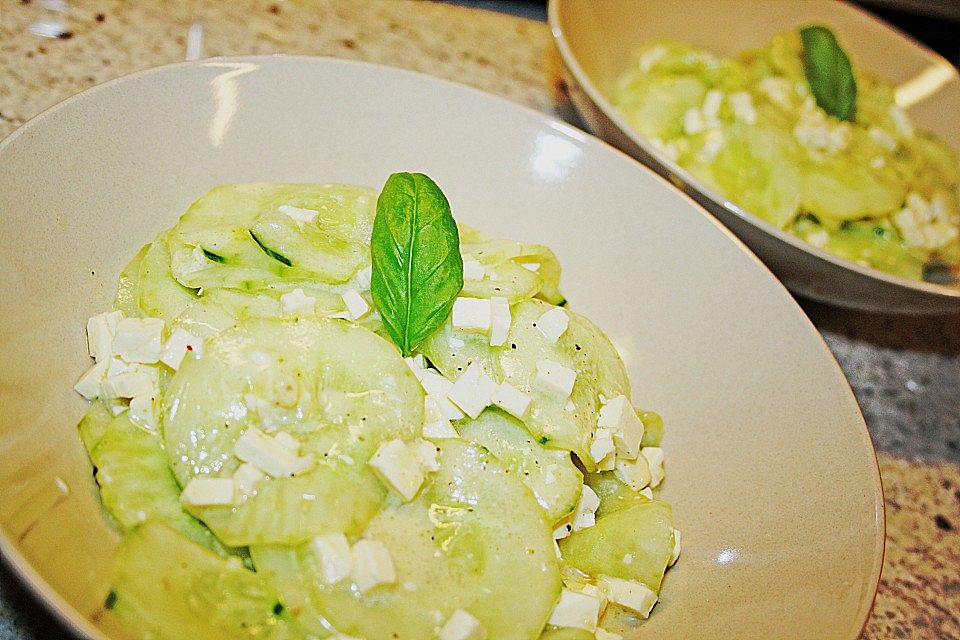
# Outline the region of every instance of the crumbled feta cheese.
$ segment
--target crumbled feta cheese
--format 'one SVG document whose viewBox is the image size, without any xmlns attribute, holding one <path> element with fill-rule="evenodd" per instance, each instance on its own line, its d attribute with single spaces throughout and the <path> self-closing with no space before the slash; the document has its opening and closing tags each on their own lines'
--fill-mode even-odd
<svg viewBox="0 0 960 640">
<path fill-rule="evenodd" d="M 425 370 L 421 382 L 421 384 L 426 392 L 428 397 L 432 397 L 443 414 L 449 420 L 457 420 L 463 418 L 464 414 L 447 396 L 454 384 L 438 373 L 431 370 Z"/>
<path fill-rule="evenodd" d="M 664 468 L 663 470 L 664 454 L 663 449 L 658 447 L 644 447 L 641 451 L 642 456 L 646 459 L 651 477 L 650 486 L 655 488 L 660 484 L 664 477 Z"/>
<path fill-rule="evenodd" d="M 640 446 L 644 433 L 644 426 L 631 404 L 623 394 L 611 399 L 601 408 L 597 426 L 611 430 L 618 457 L 630 460 L 636 459 L 640 451 Z"/>
<path fill-rule="evenodd" d="M 450 404 L 446 398 L 438 398 L 435 396 L 426 395 L 424 399 L 424 424 L 422 430 L 423 437 L 433 439 L 458 438 L 459 435 L 450 422 L 450 419 L 445 415 L 440 403 L 441 401 L 445 403 Z"/>
<path fill-rule="evenodd" d="M 569 315 L 561 307 L 554 307 L 540 316 L 536 322 L 536 325 L 539 331 L 550 343 L 555 344 L 566 331 L 569 324 Z"/>
<path fill-rule="evenodd" d="M 897 146 L 897 142 L 895 138 L 880 127 L 873 126 L 868 129 L 868 134 L 872 140 L 889 151 L 894 151 Z"/>
<path fill-rule="evenodd" d="M 422 355 L 419 354 L 412 357 L 406 357 L 404 360 L 410 370 L 414 375 L 418 381 L 422 380 L 424 371 L 426 368 L 426 364 Z"/>
<path fill-rule="evenodd" d="M 704 137 L 703 145 L 697 155 L 697 160 L 704 164 L 711 164 L 719 154 L 723 147 L 726 141 L 724 133 L 719 130 L 710 130 Z"/>
<path fill-rule="evenodd" d="M 370 289 L 372 274 L 372 266 L 368 266 L 359 270 L 355 276 L 354 280 L 356 285 L 359 290 L 365 291 Z"/>
<path fill-rule="evenodd" d="M 706 128 L 701 110 L 695 107 L 691 107 L 685 113 L 683 119 L 683 130 L 685 135 L 695 135 L 703 132 Z"/>
<path fill-rule="evenodd" d="M 100 361 L 91 366 L 80 378 L 74 386 L 75 391 L 88 400 L 93 400 L 101 396 L 102 392 L 102 382 L 105 378 L 107 374 L 108 364 L 106 361 Z"/>
<path fill-rule="evenodd" d="M 217 478 L 195 477 L 187 484 L 181 495 L 181 500 L 184 504 L 194 506 L 205 506 L 230 505 L 234 503 L 235 497 L 233 480 L 229 478 Z"/>
<path fill-rule="evenodd" d="M 182 266 L 183 271 L 187 274 L 193 274 L 202 270 L 209 266 L 209 262 L 202 247 L 198 245 L 191 249 L 189 261 L 187 261 Z"/>
<path fill-rule="evenodd" d="M 576 378 L 576 371 L 554 361 L 542 360 L 536 363 L 537 372 L 534 381 L 534 387 L 541 392 L 560 401 L 566 401 L 572 392 Z"/>
<path fill-rule="evenodd" d="M 511 314 L 509 302 L 506 298 L 500 297 L 494 297 L 490 299 L 491 319 L 491 324 L 489 336 L 489 346 L 502 346 L 506 341 L 511 324 Z"/>
<path fill-rule="evenodd" d="M 127 362 L 134 363 L 155 363 L 160 359 L 164 321 L 158 318 L 125 318 L 119 321 L 112 344 L 112 352 Z"/>
<path fill-rule="evenodd" d="M 257 485 L 266 478 L 266 475 L 255 466 L 249 463 L 242 463 L 233 474 L 232 478 L 235 486 L 236 494 L 244 497 L 253 495 L 256 490 Z"/>
<path fill-rule="evenodd" d="M 532 398 L 527 394 L 517 389 L 507 382 L 503 382 L 497 388 L 491 396 L 491 402 L 495 405 L 518 419 L 523 420 L 529 407 Z"/>
<path fill-rule="evenodd" d="M 110 398 L 132 398 L 137 396 L 154 394 L 155 390 L 155 380 L 147 373 L 136 371 L 106 377 L 101 383 L 101 392 L 103 397 Z"/>
<path fill-rule="evenodd" d="M 645 456 L 638 456 L 636 460 L 629 460 L 617 459 L 614 471 L 615 476 L 622 482 L 635 491 L 639 491 L 651 483 L 651 474 L 647 460 Z"/>
<path fill-rule="evenodd" d="M 538 272 L 542 264 L 538 262 L 520 262 L 520 266 L 534 273 Z"/>
<path fill-rule="evenodd" d="M 454 328 L 483 333 L 487 333 L 491 329 L 492 316 L 490 299 L 462 297 L 458 297 L 454 302 L 452 313 L 452 323 Z"/>
<path fill-rule="evenodd" d="M 155 394 L 151 393 L 133 397 L 130 401 L 129 409 L 130 413 L 130 417 L 143 426 L 150 430 L 155 430 L 157 425 L 154 407 Z"/>
<path fill-rule="evenodd" d="M 295 437 L 284 431 L 280 431 L 272 435 L 275 441 L 294 453 L 299 455 L 300 449 L 300 442 Z"/>
<path fill-rule="evenodd" d="M 306 470 L 312 466 L 314 458 L 310 455 L 304 456 L 298 456 L 296 452 L 256 428 L 250 427 L 236 441 L 234 447 L 234 453 L 241 461 L 251 463 L 267 474 L 273 477 L 289 477 Z"/>
<path fill-rule="evenodd" d="M 753 103 L 752 96 L 747 92 L 736 92 L 728 95 L 728 101 L 734 113 L 735 118 L 749 125 L 756 123 L 757 113 Z"/>
<path fill-rule="evenodd" d="M 651 488 L 649 486 L 639 490 L 639 494 L 645 497 L 650 500 L 654 500 L 654 496 Z"/>
<path fill-rule="evenodd" d="M 497 385 L 490 377 L 485 374 L 477 363 L 473 361 L 454 384 L 446 396 L 454 403 L 467 415 L 475 419 L 491 402 L 493 393 L 497 390 Z"/>
<path fill-rule="evenodd" d="M 657 594 L 640 582 L 625 580 L 607 576 L 598 576 L 598 584 L 606 591 L 609 601 L 638 613 L 644 619 L 648 617 L 650 612 L 657 601 Z"/>
<path fill-rule="evenodd" d="M 112 345 L 119 323 L 123 318 L 123 314 L 119 311 L 100 313 L 88 319 L 87 330 L 88 352 L 97 362 L 108 359 L 113 355 Z"/>
<path fill-rule="evenodd" d="M 907 113 L 900 107 L 896 105 L 892 105 L 889 109 L 889 115 L 901 137 L 906 138 L 911 138 L 914 134 L 914 127 Z"/>
<path fill-rule="evenodd" d="M 352 563 L 351 576 L 354 583 L 361 592 L 366 592 L 379 585 L 396 583 L 397 579 L 392 557 L 389 550 L 382 542 L 364 539 L 357 542 L 351 549 Z"/>
<path fill-rule="evenodd" d="M 590 453 L 595 463 L 599 465 L 605 460 L 615 455 L 615 446 L 612 431 L 608 428 L 597 428 L 594 432 L 590 449 Z"/>
<path fill-rule="evenodd" d="M 465 258 L 463 261 L 463 275 L 465 280 L 471 280 L 478 281 L 484 278 L 486 271 L 482 263 L 475 259 L 471 258 Z"/>
<path fill-rule="evenodd" d="M 417 439 L 409 446 L 420 464 L 421 468 L 426 472 L 434 472 L 439 470 L 438 450 L 436 446 L 432 443 L 422 439 Z"/>
<path fill-rule="evenodd" d="M 278 206 L 278 210 L 291 218 L 301 227 L 306 223 L 311 222 L 317 217 L 318 211 L 285 204 Z"/>
<path fill-rule="evenodd" d="M 760 80 L 758 87 L 761 92 L 768 97 L 770 101 L 779 106 L 786 109 L 791 109 L 791 100 L 792 90 L 789 81 L 783 78 L 770 76 L 766 76 Z"/>
<path fill-rule="evenodd" d="M 851 131 L 849 123 L 830 119 L 823 110 L 817 107 L 813 97 L 809 97 L 801 104 L 798 121 L 794 128 L 794 136 L 802 145 L 806 147 L 813 158 L 819 158 L 825 156 L 832 156 L 846 148 L 851 138 Z"/>
<path fill-rule="evenodd" d="M 177 328 L 170 335 L 166 341 L 159 360 L 174 370 L 178 370 L 187 352 L 191 352 L 195 357 L 199 357 L 202 352 L 202 339 L 181 328 Z"/>
<path fill-rule="evenodd" d="M 109 360 L 107 371 L 107 376 L 113 376 L 125 373 L 137 371 L 140 365 L 128 363 L 118 357 L 114 357 Z"/>
<path fill-rule="evenodd" d="M 827 231 L 822 229 L 818 229 L 805 235 L 805 240 L 811 244 L 819 248 L 824 248 L 829 241 L 829 235 Z"/>
<path fill-rule="evenodd" d="M 906 196 L 906 206 L 893 216 L 893 221 L 903 236 L 905 244 L 912 247 L 920 247 L 928 249 L 936 249 L 945 245 L 954 240 L 960 234 L 960 230 L 952 223 L 948 214 L 948 208 L 942 196 L 936 196 L 929 202 L 917 193 L 911 192 Z"/>
<path fill-rule="evenodd" d="M 574 514 L 572 522 L 572 531 L 576 531 L 593 526 L 595 523 L 595 513 L 600 504 L 600 500 L 597 494 L 587 485 L 583 485 L 581 493 Z"/>
<path fill-rule="evenodd" d="M 656 46 L 642 53 L 638 59 L 638 65 L 641 71 L 646 72 L 650 71 L 654 65 L 655 65 L 667 55 L 667 51 L 665 47 L 661 46 Z"/>
<path fill-rule="evenodd" d="M 651 137 L 649 140 L 650 144 L 656 149 L 664 154 L 669 160 L 676 161 L 679 157 L 679 149 L 675 143 L 671 142 L 666 142 L 658 137 Z"/>
<path fill-rule="evenodd" d="M 553 536 L 554 540 L 558 540 L 563 539 L 569 536 L 572 530 L 572 521 L 570 517 L 568 517 L 556 525 L 553 531 Z"/>
<path fill-rule="evenodd" d="M 371 310 L 370 306 L 358 291 L 351 290 L 342 294 L 341 298 L 347 309 L 349 319 L 356 320 L 360 319 L 368 314 Z"/>
<path fill-rule="evenodd" d="M 712 89 L 706 93 L 702 106 L 702 113 L 705 121 L 708 127 L 713 128 L 719 126 L 718 118 L 723 99 L 723 94 L 720 90 Z"/>
<path fill-rule="evenodd" d="M 577 628 L 592 632 L 596 629 L 600 611 L 600 600 L 589 595 L 568 589 L 563 589 L 559 601 L 551 613 L 548 623 L 555 626 Z"/>
<path fill-rule="evenodd" d="M 671 558 L 667 566 L 672 566 L 677 560 L 681 552 L 681 532 L 674 528 L 673 531 L 673 545 L 671 554 Z"/>
<path fill-rule="evenodd" d="M 407 501 L 413 500 L 425 480 L 424 472 L 416 455 L 402 440 L 395 439 L 382 442 L 368 463 L 384 484 L 393 489 Z"/>
<path fill-rule="evenodd" d="M 296 288 L 292 291 L 284 294 L 280 296 L 280 300 L 281 312 L 286 315 L 297 314 L 314 314 L 316 302 L 316 297 L 306 295 L 302 288 Z"/>
<path fill-rule="evenodd" d="M 330 533 L 314 537 L 309 543 L 309 547 L 320 568 L 320 576 L 325 584 L 333 585 L 350 576 L 353 565 L 353 558 L 350 545 L 344 533 Z"/>
<path fill-rule="evenodd" d="M 439 632 L 439 640 L 484 640 L 488 637 L 486 631 L 480 622 L 476 618 L 466 611 L 458 608 L 454 612 L 446 622 Z"/>
</svg>

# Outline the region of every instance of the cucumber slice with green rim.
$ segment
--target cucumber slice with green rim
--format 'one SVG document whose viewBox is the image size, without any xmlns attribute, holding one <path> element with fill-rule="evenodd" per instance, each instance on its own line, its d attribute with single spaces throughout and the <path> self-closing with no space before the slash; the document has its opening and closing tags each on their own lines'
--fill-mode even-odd
<svg viewBox="0 0 960 640">
<path fill-rule="evenodd" d="M 89 454 L 102 438 L 114 416 L 104 401 L 96 400 L 90 406 L 78 425 L 78 432 L 86 450 Z"/>
<path fill-rule="evenodd" d="M 283 640 L 296 638 L 284 620 L 284 608 L 273 590 L 266 586 L 259 575 L 244 568 L 237 558 L 224 559 L 159 523 L 147 522 L 127 533 L 121 545 L 106 608 L 126 623 L 137 629 L 141 637 L 157 640 Z"/>
<path fill-rule="evenodd" d="M 669 504 L 656 500 L 637 503 L 597 518 L 594 527 L 579 530 L 559 542 L 564 565 L 575 568 L 593 577 L 604 575 L 641 582 L 651 589 L 658 591 L 672 553 L 673 543 L 672 511 Z"/>
<path fill-rule="evenodd" d="M 423 419 L 423 390 L 393 345 L 366 329 L 342 320 L 250 319 L 209 339 L 200 358 L 185 360 L 164 395 L 163 427 L 168 460 L 182 485 L 197 476 L 229 476 L 240 463 L 233 455 L 234 443 L 244 430 L 253 426 L 268 432 L 279 428 L 299 438 L 303 454 L 312 454 L 317 463 L 301 476 L 266 480 L 256 494 L 236 507 L 200 507 L 191 509 L 226 543 L 234 546 L 261 543 L 296 544 L 320 533 L 336 530 L 359 532 L 378 509 L 386 490 L 365 464 L 381 440 L 393 438 L 411 439 L 420 431 Z"/>
<path fill-rule="evenodd" d="M 418 640 L 435 637 L 438 629 L 457 608 L 464 608 L 481 621 L 489 637 L 501 640 L 532 640 L 538 637 L 560 593 L 561 581 L 549 523 L 531 491 L 492 455 L 477 446 L 454 440 L 441 442 L 440 469 L 414 502 L 389 505 L 371 522 L 364 536 L 384 543 L 390 551 L 397 574 L 397 585 L 382 585 L 362 595 L 346 581 L 334 586 L 324 585 L 306 548 L 298 549 L 302 584 L 310 588 L 313 602 L 339 632 L 369 640 Z"/>
<path fill-rule="evenodd" d="M 195 291 L 184 286 L 174 279 L 171 269 L 171 257 L 168 245 L 168 241 L 173 231 L 165 231 L 159 235 L 149 247 L 142 260 L 139 272 L 139 308 L 143 315 L 162 318 L 167 321 L 171 321 L 196 302 L 197 298 Z"/>
<path fill-rule="evenodd" d="M 159 438 L 135 425 L 125 413 L 110 420 L 90 454 L 104 506 L 122 530 L 126 531 L 147 520 L 162 522 L 195 542 L 225 555 L 226 550 L 207 528 L 183 510 L 179 499 L 180 489 L 167 463 Z"/>
<path fill-rule="evenodd" d="M 545 448 L 536 442 L 520 421 L 497 409 L 488 408 L 475 420 L 466 419 L 458 423 L 458 429 L 465 440 L 483 446 L 514 473 L 530 488 L 545 511 L 550 522 L 555 522 L 572 513 L 576 507 L 583 486 L 583 475 L 573 462 L 568 451 Z"/>
</svg>

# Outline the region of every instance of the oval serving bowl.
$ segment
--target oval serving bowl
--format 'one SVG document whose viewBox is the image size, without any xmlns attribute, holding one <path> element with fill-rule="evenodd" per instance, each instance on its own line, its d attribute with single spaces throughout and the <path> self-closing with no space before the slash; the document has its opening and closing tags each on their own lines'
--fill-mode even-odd
<svg viewBox="0 0 960 640">
<path fill-rule="evenodd" d="M 662 413 L 667 423 L 668 478 L 663 491 L 684 534 L 683 558 L 666 579 L 661 601 L 642 632 L 665 640 L 696 637 L 779 638 L 856 638 L 872 603 L 882 560 L 884 532 L 882 496 L 874 451 L 854 397 L 823 341 L 784 288 L 737 240 L 663 179 L 577 129 L 478 91 L 417 74 L 354 62 L 292 57 L 253 57 L 189 63 L 150 70 L 87 91 L 40 115 L 0 144 L 0 246 L 3 250 L 0 390 L 0 551 L 68 627 L 95 638 L 133 637 L 101 609 L 118 537 L 105 518 L 75 425 L 85 405 L 70 387 L 88 364 L 83 336 L 85 318 L 110 306 L 117 275 L 127 259 L 198 197 L 219 183 L 255 181 L 329 181 L 380 186 L 391 171 L 416 170 L 432 175 L 448 196 L 458 219 L 490 233 L 547 243 L 555 249 L 565 269 L 564 290 L 574 309 L 584 311 L 609 333 L 627 362 L 639 402 Z M 698 246 L 698 260 L 689 260 L 686 246 Z"/>
<path fill-rule="evenodd" d="M 834 256 L 765 221 L 732 202 L 673 161 L 638 134 L 612 105 L 611 96 L 615 81 L 629 65 L 638 46 L 653 39 L 668 38 L 690 43 L 726 57 L 766 43 L 776 34 L 811 23 L 825 24 L 835 31 L 856 66 L 872 72 L 901 87 L 909 85 L 915 103 L 907 111 L 917 127 L 933 131 L 954 148 L 960 148 L 960 74 L 947 61 L 860 10 L 835 0 L 759 3 L 748 0 L 723 0 L 718 2 L 651 0 L 636 2 L 617 0 L 550 0 L 549 23 L 562 58 L 575 107 L 593 132 L 670 179 L 739 236 L 794 292 L 817 300 L 863 310 L 908 313 L 946 313 L 960 311 L 960 288 L 904 279 Z M 687 247 L 693 255 L 697 247 Z"/>
</svg>

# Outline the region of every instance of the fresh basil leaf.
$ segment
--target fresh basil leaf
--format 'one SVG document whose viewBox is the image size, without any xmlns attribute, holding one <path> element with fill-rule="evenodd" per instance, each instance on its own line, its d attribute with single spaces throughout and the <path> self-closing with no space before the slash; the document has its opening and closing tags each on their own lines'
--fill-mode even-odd
<svg viewBox="0 0 960 640">
<path fill-rule="evenodd" d="M 459 234 L 447 200 L 438 186 L 428 176 L 418 173 L 398 173 L 390 176 L 379 195 L 371 240 L 372 273 L 371 278 L 371 295 L 387 331 L 404 355 L 408 355 L 443 323 L 450 314 L 454 300 L 463 287 L 463 265 L 459 247 Z"/>
<path fill-rule="evenodd" d="M 856 108 L 857 87 L 850 60 L 837 41 L 831 30 L 822 26 L 810 26 L 799 29 L 802 41 L 806 76 L 817 105 L 829 114 L 841 120 L 852 121 L 854 117 Z"/>
</svg>

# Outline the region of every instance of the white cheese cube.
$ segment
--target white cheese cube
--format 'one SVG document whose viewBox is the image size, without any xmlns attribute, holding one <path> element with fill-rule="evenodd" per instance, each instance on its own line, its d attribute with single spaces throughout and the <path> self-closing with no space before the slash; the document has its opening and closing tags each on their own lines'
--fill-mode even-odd
<svg viewBox="0 0 960 640">
<path fill-rule="evenodd" d="M 370 289 L 372 274 L 372 266 L 367 266 L 357 272 L 354 280 L 359 290 L 365 291 Z"/>
<path fill-rule="evenodd" d="M 388 548 L 381 542 L 373 540 L 359 540 L 351 549 L 352 562 L 351 575 L 353 582 L 361 592 L 366 592 L 379 585 L 396 583 L 397 579 L 392 557 Z"/>
<path fill-rule="evenodd" d="M 155 381 L 149 374 L 139 371 L 135 371 L 106 377 L 101 384 L 102 396 L 108 398 L 132 398 L 137 396 L 153 394 L 155 390 Z"/>
<path fill-rule="evenodd" d="M 736 118 L 749 125 L 756 123 L 757 113 L 753 104 L 752 96 L 747 92 L 740 92 L 732 93 L 727 97 Z"/>
<path fill-rule="evenodd" d="M 623 394 L 609 400 L 601 409 L 598 420 L 598 426 L 611 430 L 618 457 L 630 460 L 635 459 L 639 454 L 640 446 L 644 433 L 644 426 L 630 403 Z"/>
<path fill-rule="evenodd" d="M 178 370 L 181 364 L 183 359 L 188 352 L 192 353 L 195 357 L 199 357 L 202 352 L 202 339 L 180 328 L 176 328 L 171 334 L 166 341 L 159 360 L 174 370 Z"/>
<path fill-rule="evenodd" d="M 87 328 L 88 352 L 97 362 L 108 359 L 113 355 L 112 345 L 118 325 L 124 315 L 119 311 L 100 313 L 88 319 Z"/>
<path fill-rule="evenodd" d="M 446 396 L 467 415 L 475 419 L 491 403 L 493 394 L 496 390 L 497 386 L 490 377 L 482 373 L 481 367 L 475 362 L 469 365 L 467 369 L 453 385 Z"/>
<path fill-rule="evenodd" d="M 542 264 L 538 262 L 523 262 L 519 265 L 530 271 L 535 273 L 538 272 Z"/>
<path fill-rule="evenodd" d="M 506 298 L 500 297 L 494 297 L 490 299 L 491 317 L 491 324 L 489 336 L 489 342 L 490 346 L 501 346 L 505 344 L 508 336 L 512 320 L 509 302 Z"/>
<path fill-rule="evenodd" d="M 237 495 L 246 497 L 252 495 L 256 492 L 257 485 L 266 478 L 266 475 L 254 465 L 249 463 L 243 463 L 237 469 L 232 476 Z"/>
<path fill-rule="evenodd" d="M 485 275 L 485 267 L 478 260 L 471 258 L 465 258 L 463 261 L 463 276 L 465 280 L 470 280 L 479 281 L 483 279 Z"/>
<path fill-rule="evenodd" d="M 559 401 L 566 401 L 572 392 L 576 378 L 576 371 L 551 360 L 543 360 L 536 363 L 537 371 L 534 382 L 534 387 L 541 392 Z"/>
<path fill-rule="evenodd" d="M 160 359 L 162 348 L 162 335 L 164 327 L 164 320 L 157 318 L 125 318 L 119 321 L 112 345 L 112 352 L 127 362 L 144 363 L 148 364 L 155 363 Z"/>
<path fill-rule="evenodd" d="M 597 628 L 595 632 L 595 636 L 596 640 L 623 640 L 623 636 L 612 632 L 607 631 L 601 628 Z"/>
<path fill-rule="evenodd" d="M 438 439 L 449 438 L 458 438 L 459 434 L 450 423 L 450 419 L 445 415 L 442 407 L 441 402 L 452 405 L 446 398 L 438 398 L 435 396 L 426 395 L 424 399 L 424 422 L 422 433 L 424 438 Z"/>
<path fill-rule="evenodd" d="M 318 211 L 285 204 L 278 206 L 278 210 L 291 218 L 301 227 L 306 223 L 311 222 L 315 219 L 318 214 Z"/>
<path fill-rule="evenodd" d="M 597 494 L 587 485 L 583 485 L 581 493 L 574 514 L 571 524 L 574 531 L 594 526 L 595 522 L 595 513 L 600 504 L 600 500 Z"/>
<path fill-rule="evenodd" d="M 671 558 L 667 566 L 672 566 L 678 559 L 681 552 L 681 532 L 674 528 L 673 531 L 673 538 L 674 542 L 671 554 Z"/>
<path fill-rule="evenodd" d="M 601 603 L 599 599 L 583 593 L 563 588 L 559 601 L 551 613 L 548 623 L 555 626 L 577 628 L 590 632 L 595 632 L 599 616 Z"/>
<path fill-rule="evenodd" d="M 687 135 L 695 135 L 704 131 L 706 127 L 703 119 L 703 115 L 700 109 L 696 108 L 690 108 L 684 113 L 683 122 L 683 132 Z"/>
<path fill-rule="evenodd" d="M 541 315 L 536 322 L 537 328 L 549 342 L 555 344 L 567 329 L 569 324 L 569 317 L 565 310 L 559 307 L 555 307 Z"/>
<path fill-rule="evenodd" d="M 635 612 L 643 618 L 647 618 L 658 598 L 656 593 L 640 582 L 624 580 L 607 576 L 598 576 L 598 584 L 606 591 L 609 601 L 631 610 Z"/>
<path fill-rule="evenodd" d="M 889 109 L 889 115 L 901 137 L 909 138 L 914 135 L 914 127 L 909 117 L 902 108 L 896 105 L 892 105 Z"/>
<path fill-rule="evenodd" d="M 112 400 L 107 403 L 113 416 L 117 416 L 128 410 L 129 406 L 121 401 L 117 400 Z"/>
<path fill-rule="evenodd" d="M 421 467 L 426 472 L 434 472 L 439 470 L 438 450 L 437 446 L 432 443 L 422 439 L 417 439 L 410 446 Z"/>
<path fill-rule="evenodd" d="M 157 425 L 154 407 L 155 394 L 152 393 L 133 397 L 130 401 L 129 409 L 131 418 L 149 430 L 155 430 Z"/>
<path fill-rule="evenodd" d="M 306 295 L 302 288 L 297 288 L 292 291 L 284 294 L 280 296 L 280 302 L 281 312 L 286 315 L 297 314 L 314 314 L 316 302 L 316 297 Z"/>
<path fill-rule="evenodd" d="M 723 94 L 720 90 L 712 89 L 705 96 L 702 106 L 702 111 L 706 120 L 710 121 L 714 121 L 718 118 L 723 99 Z"/>
<path fill-rule="evenodd" d="M 457 609 L 446 622 L 439 632 L 439 640 L 484 640 L 488 637 L 486 631 L 480 622 L 476 618 L 466 611 L 462 609 Z"/>
<path fill-rule="evenodd" d="M 590 453 L 595 463 L 599 464 L 613 454 L 615 454 L 615 446 L 612 431 L 608 428 L 597 428 L 593 435 L 593 441 L 590 448 Z"/>
<path fill-rule="evenodd" d="M 601 472 L 606 471 L 612 471 L 615 469 L 616 461 L 616 456 L 615 452 L 608 455 L 604 458 L 597 462 L 597 471 Z"/>
<path fill-rule="evenodd" d="M 554 540 L 559 540 L 568 537 L 572 531 L 572 520 L 569 516 L 555 526 L 553 533 Z"/>
<path fill-rule="evenodd" d="M 351 290 L 342 294 L 341 297 L 346 308 L 350 319 L 357 320 L 367 315 L 372 310 L 370 306 L 358 291 Z"/>
<path fill-rule="evenodd" d="M 107 361 L 100 361 L 91 366 L 80 378 L 74 386 L 74 390 L 88 400 L 93 400 L 101 396 L 102 392 L 102 382 L 107 375 L 108 365 Z"/>
<path fill-rule="evenodd" d="M 496 388 L 491 397 L 491 403 L 502 409 L 518 419 L 523 420 L 531 402 L 531 397 L 527 394 L 517 389 L 507 382 L 503 382 Z"/>
<path fill-rule="evenodd" d="M 418 381 L 422 381 L 422 380 L 426 366 L 423 356 L 419 354 L 412 357 L 407 357 L 404 359 L 407 365 Z"/>
<path fill-rule="evenodd" d="M 423 470 L 416 455 L 402 440 L 395 439 L 381 443 L 374 455 L 369 459 L 369 464 L 384 484 L 393 489 L 407 501 L 412 500 L 417 494 L 425 479 Z"/>
<path fill-rule="evenodd" d="M 181 495 L 181 500 L 184 504 L 194 506 L 204 506 L 227 505 L 233 504 L 235 496 L 233 479 L 227 478 L 217 478 L 195 477 L 187 484 Z"/>
<path fill-rule="evenodd" d="M 651 474 L 647 460 L 644 456 L 638 456 L 636 460 L 632 460 L 618 459 L 615 466 L 614 473 L 619 480 L 635 491 L 639 491 L 651 483 Z"/>
<path fill-rule="evenodd" d="M 491 327 L 491 305 L 489 299 L 462 297 L 458 297 L 454 303 L 452 311 L 452 323 L 454 328 L 483 333 L 487 333 Z"/>
<path fill-rule="evenodd" d="M 299 456 L 281 443 L 256 428 L 250 427 L 237 440 L 234 446 L 234 453 L 241 461 L 250 463 L 272 477 L 289 477 L 306 470 L 312 466 L 313 460 L 312 456 Z"/>
<path fill-rule="evenodd" d="M 353 565 L 353 558 L 350 545 L 344 533 L 332 533 L 318 536 L 312 539 L 309 546 L 319 566 L 321 576 L 325 584 L 335 584 L 350 576 Z"/>
<path fill-rule="evenodd" d="M 656 447 L 644 447 L 641 452 L 642 456 L 646 459 L 650 473 L 650 486 L 656 488 L 664 478 L 665 474 L 663 467 L 664 459 L 664 453 L 662 448 Z"/>
<path fill-rule="evenodd" d="M 132 372 L 138 370 L 139 366 L 140 365 L 127 363 L 118 357 L 114 357 L 109 360 L 107 372 L 107 376 L 114 376 L 123 373 Z"/>
<path fill-rule="evenodd" d="M 300 449 L 300 442 L 295 437 L 284 431 L 280 431 L 273 435 L 274 440 L 294 453 L 299 455 Z"/>
<path fill-rule="evenodd" d="M 639 493 L 650 500 L 654 500 L 653 490 L 648 486 L 640 490 Z"/>
</svg>

